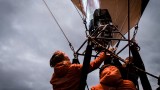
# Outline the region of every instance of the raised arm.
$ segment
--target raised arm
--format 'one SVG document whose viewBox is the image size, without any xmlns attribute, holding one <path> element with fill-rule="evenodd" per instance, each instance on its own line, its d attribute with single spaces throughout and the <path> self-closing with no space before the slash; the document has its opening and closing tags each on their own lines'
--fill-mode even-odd
<svg viewBox="0 0 160 90">
<path fill-rule="evenodd" d="M 101 52 L 99 56 L 94 60 L 90 62 L 89 71 L 90 72 L 98 68 L 101 64 L 107 57 L 108 56 L 104 53 L 106 52 Z"/>
</svg>

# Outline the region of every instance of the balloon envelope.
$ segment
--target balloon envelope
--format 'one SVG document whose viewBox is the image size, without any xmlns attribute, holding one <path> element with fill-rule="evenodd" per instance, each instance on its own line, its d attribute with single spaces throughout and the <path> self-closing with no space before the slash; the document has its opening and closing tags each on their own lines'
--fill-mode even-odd
<svg viewBox="0 0 160 90">
<path fill-rule="evenodd" d="M 130 23 L 130 29 L 137 25 L 147 4 L 148 4 L 149 0 L 79 0 L 71 0 L 75 6 L 79 9 L 84 16 L 84 18 L 85 16 L 87 21 L 89 24 L 89 21 L 93 18 L 93 14 L 96 8 L 97 9 L 108 9 L 110 15 L 112 20 L 113 25 L 117 26 L 118 30 L 123 34 L 121 35 L 125 35 L 128 31 L 128 7 L 129 6 L 131 6 L 129 8 L 130 21 L 129 19 Z M 117 38 L 119 39 L 123 37 L 119 34 L 114 34 L 113 38 Z M 128 3 L 128 1 L 129 1 L 129 5 L 128 6 Z"/>
</svg>

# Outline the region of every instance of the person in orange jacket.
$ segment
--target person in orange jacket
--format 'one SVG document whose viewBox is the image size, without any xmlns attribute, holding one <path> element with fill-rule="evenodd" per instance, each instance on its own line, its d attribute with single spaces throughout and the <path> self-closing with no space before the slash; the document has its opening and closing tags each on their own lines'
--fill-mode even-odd
<svg viewBox="0 0 160 90">
<path fill-rule="evenodd" d="M 53 69 L 54 67 L 54 72 L 50 81 L 51 85 L 52 83 L 53 89 L 54 90 L 78 90 L 79 84 L 80 84 L 80 80 L 82 68 L 82 64 L 71 64 L 69 57 L 63 52 L 61 51 L 56 51 L 53 55 L 50 60 L 50 65 Z M 99 56 L 100 57 L 98 57 L 94 60 L 90 62 L 90 64 L 88 73 L 98 68 L 104 60 L 105 60 L 106 56 L 104 52 L 101 52 Z"/>
<path fill-rule="evenodd" d="M 100 84 L 96 85 L 92 87 L 91 86 L 91 90 L 136 90 L 136 89 L 132 81 L 128 80 L 123 80 L 120 72 L 118 68 L 114 66 L 107 64 L 109 65 L 103 65 L 101 69 L 100 70 Z"/>
<path fill-rule="evenodd" d="M 135 86 L 138 86 L 138 83 L 139 71 L 137 70 L 133 67 L 134 63 L 134 61 L 133 57 L 127 57 L 125 60 L 126 63 L 122 64 L 121 70 L 121 74 L 123 78 L 123 79 L 127 79 L 131 80 L 134 84 Z M 139 87 L 137 87 L 137 88 L 138 88 Z"/>
</svg>

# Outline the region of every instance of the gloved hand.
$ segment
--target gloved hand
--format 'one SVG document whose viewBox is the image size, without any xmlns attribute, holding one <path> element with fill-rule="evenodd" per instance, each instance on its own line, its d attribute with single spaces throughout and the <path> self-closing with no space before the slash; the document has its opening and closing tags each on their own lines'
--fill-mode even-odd
<svg viewBox="0 0 160 90">
<path fill-rule="evenodd" d="M 111 46 L 108 50 L 113 53 L 116 49 L 112 47 Z M 106 55 L 110 55 L 110 53 L 108 52 L 106 52 Z"/>
</svg>

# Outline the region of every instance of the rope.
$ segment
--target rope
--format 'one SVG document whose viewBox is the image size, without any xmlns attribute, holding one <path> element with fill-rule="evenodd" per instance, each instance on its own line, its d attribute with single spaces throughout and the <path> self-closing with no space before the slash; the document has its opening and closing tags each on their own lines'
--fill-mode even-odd
<svg viewBox="0 0 160 90">
<path fill-rule="evenodd" d="M 65 34 L 63 30 L 60 25 L 56 19 L 54 15 L 47 4 L 45 0 L 43 0 L 44 3 L 47 8 L 52 16 L 56 23 L 60 29 L 62 33 L 68 42 L 71 49 L 74 53 L 75 53 L 75 52 L 74 48 L 69 40 Z"/>
<path fill-rule="evenodd" d="M 87 25 L 86 19 L 84 14 L 83 16 L 83 13 L 82 14 L 82 16 L 79 11 L 74 4 L 73 4 L 75 8 L 82 20 L 84 25 L 85 25 L 86 30 L 88 30 L 87 26 L 86 23 Z M 81 12 L 83 12 L 82 2 L 82 1 L 79 0 L 80 10 Z M 86 18 L 87 16 L 87 12 L 88 0 L 87 0 L 86 13 Z M 85 11 L 84 10 L 84 12 L 85 12 Z"/>
<path fill-rule="evenodd" d="M 135 27 L 135 28 L 133 36 L 133 40 L 135 40 L 136 35 L 138 31 L 138 23 Z"/>
<path fill-rule="evenodd" d="M 75 8 L 82 20 L 83 20 L 83 17 L 82 16 L 74 4 L 73 4 Z"/>
<path fill-rule="evenodd" d="M 80 10 L 83 11 L 82 2 L 83 1 L 79 0 Z M 84 20 L 84 16 L 85 17 L 83 14 L 82 20 Z"/>
</svg>

